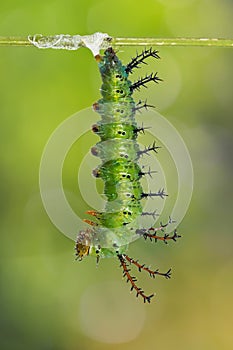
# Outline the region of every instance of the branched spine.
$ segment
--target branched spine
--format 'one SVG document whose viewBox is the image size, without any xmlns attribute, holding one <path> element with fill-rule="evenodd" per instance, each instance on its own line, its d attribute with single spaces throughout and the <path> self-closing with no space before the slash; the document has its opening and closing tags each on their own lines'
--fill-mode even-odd
<svg viewBox="0 0 233 350">
<path fill-rule="evenodd" d="M 155 106 L 147 104 L 147 101 L 141 102 L 143 101 L 139 100 L 135 107 L 132 108 L 133 113 L 134 112 L 139 111 L 141 114 L 141 109 L 145 108 L 146 110 L 150 107 L 151 108 L 155 108 Z"/>
<path fill-rule="evenodd" d="M 152 178 L 152 175 L 150 174 L 154 174 L 158 172 L 156 171 L 154 171 L 150 169 L 150 168 L 149 166 L 149 170 L 146 172 L 141 171 L 139 175 L 142 176 L 149 175 L 150 178 Z"/>
<path fill-rule="evenodd" d="M 152 128 L 150 127 L 144 127 L 142 122 L 142 126 L 135 129 L 135 133 L 137 133 L 137 134 L 141 132 L 141 133 L 145 134 L 145 130 Z"/>
<path fill-rule="evenodd" d="M 148 229 L 142 228 L 143 229 L 138 229 L 136 230 L 136 234 L 138 234 L 144 238 L 146 240 L 148 237 L 151 241 L 154 239 L 156 243 L 158 239 L 159 240 L 163 241 L 166 245 L 168 242 L 166 241 L 170 240 L 173 240 L 175 243 L 177 239 L 181 237 L 181 235 L 178 235 L 176 229 L 174 230 L 172 235 L 171 235 L 164 233 L 164 235 L 163 236 L 159 236 L 155 233 L 158 232 L 164 232 L 164 229 L 170 224 L 175 222 L 170 218 L 169 217 L 169 221 L 165 224 L 160 223 L 160 227 L 156 228 L 152 227 Z"/>
<path fill-rule="evenodd" d="M 137 280 L 136 277 L 132 276 L 131 277 L 130 270 L 126 262 L 126 255 L 119 254 L 118 257 L 118 258 L 120 261 L 120 266 L 122 267 L 123 271 L 123 277 L 126 277 L 127 279 L 127 283 L 130 282 L 131 286 L 131 291 L 135 290 L 136 292 L 136 297 L 141 296 L 143 299 L 145 304 L 146 302 L 150 303 L 151 299 L 154 295 L 155 294 L 148 295 L 150 296 L 145 295 L 144 291 L 139 287 L 136 284 Z"/>
<path fill-rule="evenodd" d="M 153 212 L 142 212 L 141 216 L 152 216 L 153 219 L 155 219 L 157 215 L 158 216 L 160 215 L 156 212 L 158 211 L 156 210 Z"/>
<path fill-rule="evenodd" d="M 158 192 L 154 193 L 151 192 L 147 193 L 142 193 L 142 194 L 141 198 L 146 198 L 150 197 L 151 198 L 155 197 L 159 197 L 163 199 L 167 196 L 169 195 L 167 194 L 166 194 L 164 189 L 160 189 Z"/>
<path fill-rule="evenodd" d="M 177 234 L 177 230 L 175 229 L 173 233 L 174 234 L 170 236 L 169 234 L 164 234 L 164 236 L 163 237 L 159 236 L 155 235 L 157 234 L 152 234 L 148 232 L 143 234 L 143 236 L 145 239 L 149 238 L 150 240 L 155 239 L 155 241 L 160 240 L 164 241 L 165 244 L 169 243 L 166 241 L 171 240 L 173 240 L 175 243 L 177 239 L 181 237 L 182 236 Z M 153 231 L 153 228 L 150 228 L 149 231 Z"/>
<path fill-rule="evenodd" d="M 170 269 L 165 273 L 164 273 L 159 272 L 159 269 L 153 270 L 152 270 L 144 264 L 141 264 L 137 261 L 139 260 L 135 260 L 126 255 L 124 255 L 124 257 L 130 264 L 134 264 L 138 269 L 139 273 L 140 272 L 143 270 L 149 273 L 150 277 L 156 278 L 154 277 L 157 275 L 163 276 L 168 279 L 171 277 L 171 269 Z"/>
<path fill-rule="evenodd" d="M 146 77 L 141 78 L 137 81 L 131 85 L 130 89 L 132 90 L 130 91 L 139 90 L 140 90 L 141 85 L 142 86 L 146 88 L 148 87 L 145 85 L 151 81 L 158 83 L 158 82 L 163 80 L 156 75 L 159 73 L 155 72 L 157 73 L 152 73 L 149 75 L 144 76 Z"/>
<path fill-rule="evenodd" d="M 128 73 L 132 73 L 132 70 L 135 68 L 139 68 L 139 65 L 142 64 L 148 64 L 144 61 L 149 57 L 152 57 L 158 59 L 160 58 L 158 54 L 158 51 L 151 48 L 149 49 L 143 50 L 141 54 L 137 54 L 136 57 L 132 58 L 130 63 L 126 66 L 126 72 Z"/>
<path fill-rule="evenodd" d="M 149 151 L 150 153 L 151 151 L 157 153 L 159 152 L 157 150 L 162 147 L 158 146 L 156 146 L 155 141 L 154 141 L 152 145 L 150 145 L 143 150 L 138 151 L 138 156 L 142 156 L 143 154 L 148 155 L 149 155 Z"/>
</svg>

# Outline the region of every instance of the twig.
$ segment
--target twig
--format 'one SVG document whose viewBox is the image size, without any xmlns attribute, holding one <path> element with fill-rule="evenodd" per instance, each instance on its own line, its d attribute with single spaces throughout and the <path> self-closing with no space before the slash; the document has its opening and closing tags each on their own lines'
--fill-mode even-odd
<svg viewBox="0 0 233 350">
<path fill-rule="evenodd" d="M 122 38 L 116 38 L 108 36 L 106 40 L 110 46 L 116 47 L 123 46 L 157 46 L 171 46 L 175 47 L 179 46 L 191 46 L 214 47 L 233 47 L 233 39 L 215 38 L 139 38 L 128 38 L 130 37 Z M 5 37 L 0 37 L 0 46 L 35 46 L 29 38 L 35 38 L 35 41 L 40 40 L 48 41 L 53 42 L 59 37 L 63 37 L 65 36 L 70 38 L 73 43 L 77 35 L 62 35 L 47 36 L 39 35 L 34 35 L 22 37 L 13 36 Z M 71 43 L 69 48 L 64 48 L 62 49 L 74 50 L 79 49 L 75 45 Z M 52 47 L 46 47 L 51 49 Z"/>
</svg>

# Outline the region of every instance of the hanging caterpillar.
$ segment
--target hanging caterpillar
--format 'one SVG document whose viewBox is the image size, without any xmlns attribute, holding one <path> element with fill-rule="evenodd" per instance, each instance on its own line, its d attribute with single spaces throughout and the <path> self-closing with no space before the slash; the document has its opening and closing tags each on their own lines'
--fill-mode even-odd
<svg viewBox="0 0 233 350">
<path fill-rule="evenodd" d="M 102 80 L 101 92 L 102 98 L 93 105 L 94 110 L 101 116 L 101 120 L 92 126 L 92 131 L 100 137 L 100 141 L 91 150 L 92 154 L 100 158 L 102 162 L 97 169 L 93 170 L 93 175 L 103 180 L 104 184 L 104 194 L 106 198 L 105 209 L 101 212 L 91 210 L 86 213 L 94 217 L 97 221 L 83 220 L 91 226 L 79 232 L 75 247 L 77 259 L 81 260 L 88 255 L 95 256 L 98 262 L 100 258 L 115 257 L 119 260 L 124 276 L 131 285 L 131 291 L 136 290 L 136 296 L 142 297 L 144 301 L 149 303 L 154 294 L 146 295 L 142 288 L 138 287 L 136 278 L 130 274 L 129 265 L 135 265 L 139 272 L 145 271 L 152 277 L 160 275 L 168 279 L 171 275 L 171 268 L 164 274 L 157 269 L 153 270 L 130 257 L 126 253 L 130 242 L 140 236 L 146 239 L 160 240 L 166 243 L 169 239 L 175 241 L 179 237 L 176 230 L 170 235 L 164 233 L 164 229 L 170 222 L 157 228 L 152 227 L 148 229 L 140 227 L 138 220 L 143 215 L 154 215 L 143 211 L 142 202 L 145 198 L 156 197 L 163 198 L 167 195 L 163 188 L 156 192 L 144 193 L 139 179 L 147 175 L 151 176 L 152 171 L 145 172 L 138 163 L 140 157 L 151 152 L 157 153 L 158 148 L 155 143 L 141 151 L 137 142 L 138 133 L 144 132 L 144 127 L 138 127 L 135 118 L 135 113 L 143 108 L 151 107 L 146 103 L 136 103 L 133 98 L 134 91 L 146 86 L 150 82 L 157 82 L 161 81 L 156 72 L 146 76 L 133 83 L 128 78 L 134 69 L 145 63 L 146 59 L 150 57 L 159 59 L 158 51 L 150 49 L 138 54 L 125 67 L 121 62 L 112 48 L 108 48 L 102 56 L 95 56 L 98 65 Z"/>
</svg>

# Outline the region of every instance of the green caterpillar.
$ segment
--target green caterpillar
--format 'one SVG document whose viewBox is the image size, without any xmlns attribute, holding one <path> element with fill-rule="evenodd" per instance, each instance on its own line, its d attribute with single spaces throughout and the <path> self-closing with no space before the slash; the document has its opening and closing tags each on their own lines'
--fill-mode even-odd
<svg viewBox="0 0 233 350">
<path fill-rule="evenodd" d="M 132 59 L 128 65 L 124 66 L 112 48 L 108 48 L 102 56 L 98 55 L 95 57 L 98 64 L 102 80 L 101 92 L 102 98 L 93 105 L 94 110 L 102 117 L 91 129 L 100 137 L 100 141 L 91 150 L 92 154 L 100 158 L 101 162 L 100 166 L 92 172 L 94 176 L 103 180 L 104 184 L 104 194 L 106 198 L 106 205 L 102 212 L 90 211 L 86 212 L 95 217 L 97 221 L 84 220 L 92 227 L 79 232 L 75 246 L 77 259 L 81 260 L 88 255 L 94 256 L 98 259 L 108 257 L 117 257 L 123 270 L 123 274 L 131 284 L 131 290 L 135 290 L 137 296 L 141 296 L 145 302 L 150 302 L 153 295 L 147 296 L 141 288 L 137 286 L 135 277 L 131 276 L 128 264 L 134 264 L 139 271 L 144 270 L 151 276 L 160 275 L 170 279 L 171 268 L 165 273 L 161 273 L 157 270 L 152 270 L 148 267 L 129 257 L 126 253 L 129 244 L 138 236 L 162 241 L 175 240 L 179 237 L 175 230 L 172 236 L 165 234 L 161 236 L 157 235 L 158 230 L 162 232 L 167 225 L 162 225 L 158 228 L 145 229 L 140 227 L 138 220 L 142 215 L 153 215 L 153 213 L 143 213 L 142 200 L 149 197 L 159 197 L 164 198 L 166 195 L 163 189 L 155 193 L 144 193 L 141 184 L 140 179 L 145 175 L 151 175 L 152 171 L 146 172 L 139 166 L 138 161 L 141 156 L 151 151 L 158 152 L 155 143 L 141 151 L 137 142 L 138 133 L 145 131 L 143 127 L 139 128 L 135 119 L 135 115 L 138 110 L 150 106 L 140 101 L 137 105 L 132 97 L 133 92 L 151 81 L 157 83 L 161 80 L 156 73 L 144 77 L 133 83 L 128 79 L 134 68 L 138 68 L 148 57 L 159 58 L 157 50 L 146 50 Z"/>
</svg>

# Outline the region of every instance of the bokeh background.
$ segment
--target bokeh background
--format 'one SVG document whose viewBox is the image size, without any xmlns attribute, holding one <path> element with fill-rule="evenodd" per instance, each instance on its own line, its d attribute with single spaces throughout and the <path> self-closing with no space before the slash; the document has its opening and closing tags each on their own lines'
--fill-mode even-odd
<svg viewBox="0 0 233 350">
<path fill-rule="evenodd" d="M 156 290 L 156 297 L 150 305 L 146 305 L 129 293 L 129 286 L 122 279 L 122 273 L 115 259 L 102 261 L 97 269 L 94 259 L 90 258 L 80 263 L 74 261 L 73 248 L 74 242 L 63 235 L 52 225 L 42 205 L 38 179 L 40 159 L 47 140 L 56 127 L 69 116 L 89 106 L 99 98 L 100 79 L 92 53 L 84 49 L 74 52 L 11 47 L 0 47 L 0 54 L 0 136 L 1 153 L 0 158 L 0 196 L 1 200 L 0 221 L 1 236 L 0 245 L 1 272 L 0 276 L 1 332 L 0 348 L 5 350 L 18 349 L 62 350 L 95 349 L 132 349 L 227 350 L 233 347 L 232 293 L 233 289 L 232 189 L 233 75 L 233 49 L 215 48 L 160 48 L 161 62 L 150 61 L 147 72 L 158 70 L 165 83 L 142 92 L 142 98 L 148 96 L 148 102 L 156 105 L 160 113 L 170 120 L 185 140 L 193 162 L 195 183 L 192 201 L 188 213 L 178 229 L 183 238 L 175 244 L 152 244 L 139 240 L 132 245 L 130 255 L 164 270 L 174 266 L 173 278 L 169 281 L 161 279 L 152 280 L 145 276 L 140 276 L 140 282 L 147 291 Z M 114 3 L 106 0 L 66 1 L 49 1 L 31 2 L 24 0 L 0 3 L 0 35 L 55 34 L 61 33 L 84 34 L 102 31 L 114 36 L 167 37 L 187 36 L 204 37 L 233 37 L 233 4 L 231 0 L 150 0 L 138 1 L 120 0 Z M 85 153 L 87 145 L 75 147 L 65 165 L 64 187 L 75 210 L 79 213 L 86 211 L 77 186 L 77 164 Z M 135 48 L 120 48 L 119 55 L 125 63 L 134 54 Z"/>
</svg>

